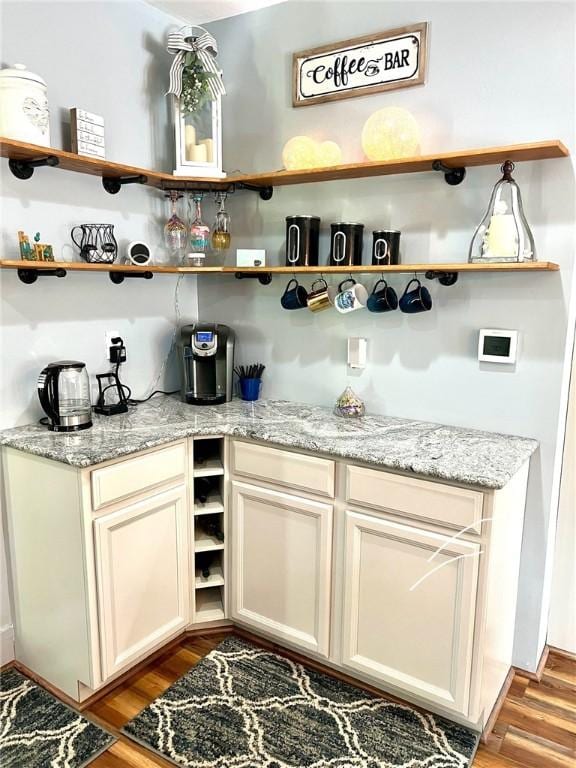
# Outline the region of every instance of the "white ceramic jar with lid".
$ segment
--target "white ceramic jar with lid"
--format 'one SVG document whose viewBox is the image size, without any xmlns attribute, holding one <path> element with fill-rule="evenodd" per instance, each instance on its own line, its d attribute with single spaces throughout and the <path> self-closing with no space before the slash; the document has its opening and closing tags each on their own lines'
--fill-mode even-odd
<svg viewBox="0 0 576 768">
<path fill-rule="evenodd" d="M 28 71 L 24 65 L 16 63 L 13 67 L 0 69 L 0 136 L 43 146 L 50 146 L 49 115 L 46 83 L 40 76 Z"/>
</svg>

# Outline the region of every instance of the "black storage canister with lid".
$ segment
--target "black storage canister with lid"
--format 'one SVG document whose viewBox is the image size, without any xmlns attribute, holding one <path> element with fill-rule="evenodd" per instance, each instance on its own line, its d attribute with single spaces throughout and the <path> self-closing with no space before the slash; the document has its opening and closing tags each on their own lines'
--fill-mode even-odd
<svg viewBox="0 0 576 768">
<path fill-rule="evenodd" d="M 301 215 L 286 217 L 286 266 L 317 266 L 319 257 L 319 240 L 320 220 L 319 216 Z"/>
<path fill-rule="evenodd" d="M 362 262 L 363 234 L 364 228 L 363 224 L 342 222 L 331 224 L 331 238 L 329 262 L 329 266 L 360 266 Z"/>
</svg>

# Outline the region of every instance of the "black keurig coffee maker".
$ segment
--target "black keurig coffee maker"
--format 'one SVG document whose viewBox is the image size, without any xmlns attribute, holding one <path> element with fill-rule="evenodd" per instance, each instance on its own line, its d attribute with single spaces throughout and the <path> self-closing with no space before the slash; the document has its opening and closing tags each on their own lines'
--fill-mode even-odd
<svg viewBox="0 0 576 768">
<path fill-rule="evenodd" d="M 198 405 L 215 405 L 232 400 L 232 383 L 234 360 L 234 332 L 227 325 L 217 324 L 197 323 L 181 327 L 178 343 L 178 354 L 181 370 L 181 398 L 183 402 Z"/>
</svg>

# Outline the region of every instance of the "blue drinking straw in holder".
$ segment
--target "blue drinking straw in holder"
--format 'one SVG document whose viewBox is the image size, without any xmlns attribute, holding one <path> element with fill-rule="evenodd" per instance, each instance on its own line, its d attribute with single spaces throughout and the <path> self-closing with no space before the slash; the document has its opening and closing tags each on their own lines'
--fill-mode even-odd
<svg viewBox="0 0 576 768">
<path fill-rule="evenodd" d="M 265 369 L 265 365 L 257 363 L 247 366 L 240 366 L 234 370 L 239 379 L 240 387 L 241 399 L 247 401 L 255 401 L 259 399 L 262 383 L 262 375 Z"/>
</svg>

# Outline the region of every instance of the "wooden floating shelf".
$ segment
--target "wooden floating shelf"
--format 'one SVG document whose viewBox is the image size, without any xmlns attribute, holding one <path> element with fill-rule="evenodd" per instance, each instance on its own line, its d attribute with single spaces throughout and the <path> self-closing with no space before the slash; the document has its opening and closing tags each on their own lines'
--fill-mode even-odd
<svg viewBox="0 0 576 768">
<path fill-rule="evenodd" d="M 432 171 L 435 164 L 442 164 L 441 170 L 500 164 L 506 160 L 517 161 L 532 161 L 567 157 L 569 153 L 565 145 L 558 140 L 443 152 L 383 162 L 365 162 L 322 168 L 292 171 L 281 170 L 252 174 L 235 174 L 222 178 L 206 178 L 179 176 L 164 172 L 79 155 L 58 149 L 35 145 L 0 137 L 0 155 L 11 160 L 28 162 L 49 156 L 56 158 L 60 169 L 111 179 L 142 177 L 141 183 L 151 187 L 167 189 L 229 190 L 235 186 L 247 185 L 258 190 L 278 186 Z"/>
<path fill-rule="evenodd" d="M 292 267 L 280 266 L 240 268 L 227 266 L 223 268 L 223 273 L 259 274 L 263 273 L 278 274 L 338 274 L 344 275 L 354 273 L 381 273 L 446 272 L 496 272 L 509 271 L 513 272 L 526 271 L 559 271 L 559 265 L 551 262 L 539 262 L 503 263 L 488 264 L 476 263 L 405 263 L 396 265 L 380 266 L 367 265 L 347 267 L 338 266 Z"/>
<path fill-rule="evenodd" d="M 229 181 L 241 181 L 260 186 L 277 186 L 372 177 L 379 176 L 434 171 L 433 165 L 438 161 L 450 169 L 502 164 L 505 160 L 518 161 L 529 161 L 568 157 L 569 151 L 560 140 L 541 142 L 455 151 L 446 153 L 438 153 L 382 162 L 367 162 L 335 166 L 331 167 L 293 171 L 282 170 L 235 177 L 230 177 Z"/>
<path fill-rule="evenodd" d="M 157 274 L 181 274 L 220 273 L 224 270 L 221 266 L 196 268 L 173 265 L 162 265 L 140 266 L 128 264 L 116 263 L 111 264 L 79 262 L 64 262 L 60 261 L 50 262 L 44 262 L 21 260 L 0 260 L 0 268 L 7 269 L 48 270 L 60 268 L 69 271 L 94 272 L 119 272 L 136 274 L 150 272 Z"/>
<path fill-rule="evenodd" d="M 494 263 L 490 264 L 468 263 L 406 263 L 397 265 L 381 266 L 366 265 L 349 267 L 320 266 L 314 267 L 297 267 L 275 266 L 253 267 L 219 266 L 198 268 L 166 265 L 150 266 L 140 266 L 117 264 L 91 264 L 83 262 L 41 262 L 21 260 L 0 260 L 0 269 L 46 270 L 61 269 L 68 271 L 93 272 L 108 272 L 170 274 L 304 274 L 337 274 L 346 275 L 352 273 L 422 273 L 430 271 L 437 272 L 547 272 L 560 270 L 558 264 L 546 261 L 514 263 Z"/>
</svg>

